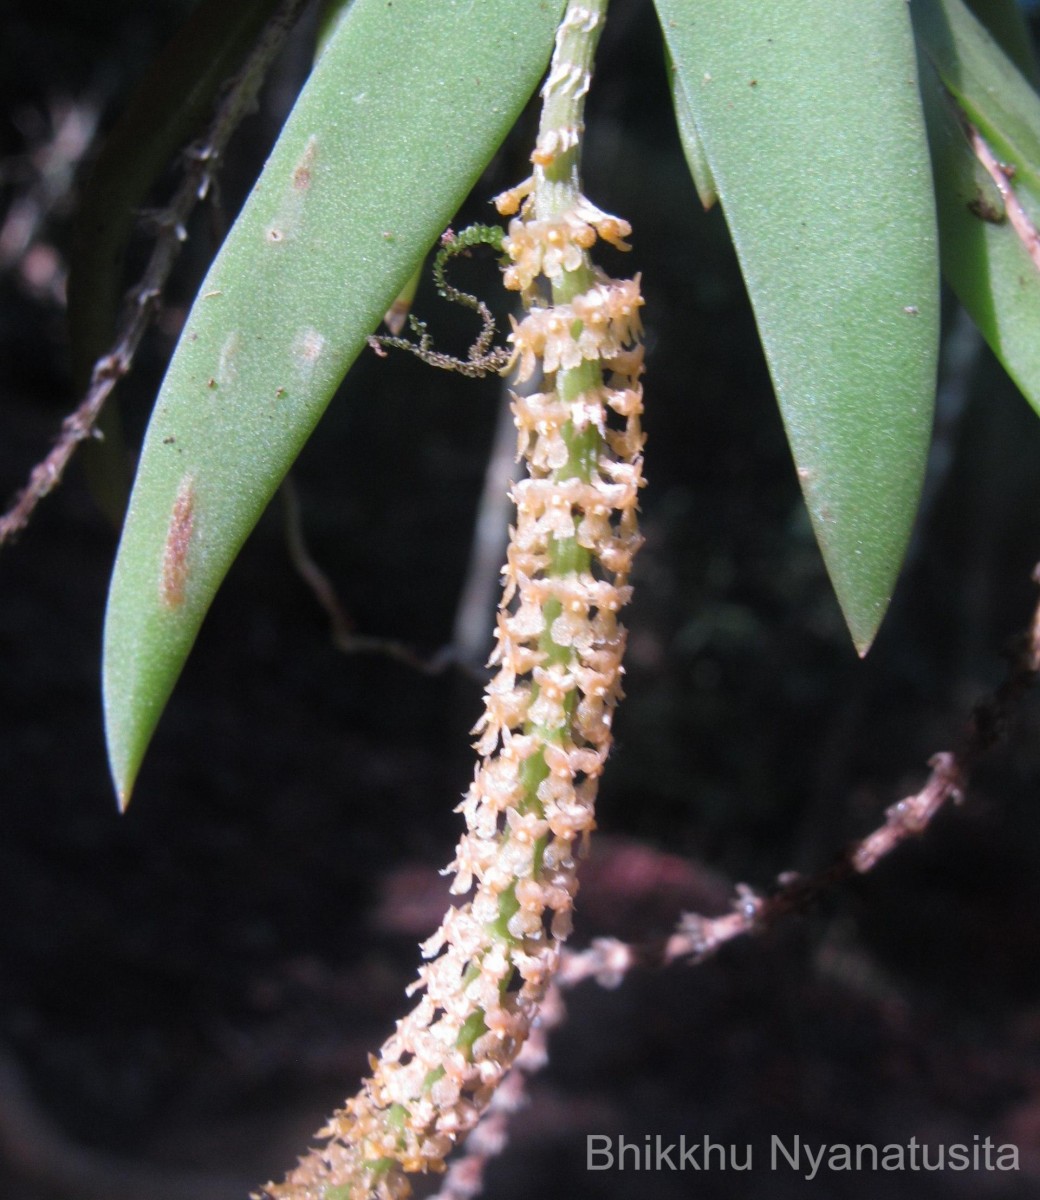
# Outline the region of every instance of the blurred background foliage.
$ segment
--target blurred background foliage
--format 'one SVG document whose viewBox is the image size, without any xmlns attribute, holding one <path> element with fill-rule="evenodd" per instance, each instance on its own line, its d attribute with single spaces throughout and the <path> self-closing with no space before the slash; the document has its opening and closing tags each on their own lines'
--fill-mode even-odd
<svg viewBox="0 0 1040 1200">
<path fill-rule="evenodd" d="M 134 1194 L 136 1169 L 172 1196 L 233 1196 L 282 1170 L 355 1077 L 399 1010 L 419 939 L 436 924 L 458 822 L 451 810 L 472 772 L 467 732 L 479 710 L 479 681 L 459 670 L 428 677 L 385 657 L 338 654 L 324 614 L 289 560 L 281 505 L 272 505 L 218 598 L 151 750 L 129 815 L 117 817 L 103 752 L 98 679 L 101 615 L 116 538 L 76 472 L 0 559 L 0 1191 L 24 1199 Z M 580 900 L 576 936 L 661 934 L 681 907 L 723 906 L 733 880 L 764 887 L 782 870 L 816 868 L 922 780 L 929 755 L 950 745 L 977 695 L 1000 680 L 1002 648 L 1029 616 L 1040 549 L 1040 426 L 951 302 L 946 315 L 936 437 L 921 518 L 894 604 L 866 663 L 856 660 L 812 538 L 722 214 L 701 212 L 675 134 L 652 11 L 642 0 L 614 0 L 589 111 L 587 192 L 635 225 L 631 265 L 643 272 L 648 340 L 646 546 L 637 571 L 625 702 L 601 803 L 602 840 Z M 808 1141 L 969 1141 L 976 1131 L 1022 1147 L 1022 1173 L 988 1181 L 992 1197 L 1034 1195 L 1040 1170 L 1040 992 L 1037 987 L 1040 712 L 1032 701 L 1002 751 L 978 773 L 969 803 L 868 878 L 829 897 L 818 910 L 697 969 L 641 975 L 610 995 L 587 987 L 570 997 L 575 1018 L 554 1037 L 554 1059 L 488 1188 L 488 1196 L 623 1194 L 625 1176 L 583 1172 L 586 1132 L 691 1134 L 742 1143 L 791 1129 Z M 361 358 L 294 471 L 307 539 L 361 635 L 396 639 L 429 656 L 451 641 L 501 397 L 497 381 L 462 382 L 403 356 Z M 190 4 L 55 3 L 8 12 L 0 48 L 0 490 L 13 494 L 73 403 L 61 307 L 62 271 L 74 199 L 72 151 L 44 152 L 70 112 L 102 130 Z M 308 65 L 313 24 L 305 22 L 235 143 L 221 182 L 222 216 L 200 211 L 158 324 L 118 397 L 131 446 L 138 443 L 166 358 L 220 229 L 236 212 Z M 487 198 L 522 176 L 535 118 L 529 111 L 458 219 L 487 220 Z M 760 1172 L 699 1178 L 702 1197 L 804 1195 L 806 1181 Z M 414 306 L 448 347 L 467 345 L 471 325 L 437 301 L 426 279 Z M 974 1194 L 972 1177 L 891 1178 L 890 1196 Z M 687 1195 L 688 1181 L 645 1174 L 640 1196 Z M 493 291 L 494 267 L 476 260 L 461 273 Z M 27 242 L 11 221 L 23 200 L 36 218 Z M 842 1196 L 873 1195 L 871 1176 L 848 1176 Z M 29 1110 L 45 1125 L 27 1137 L 12 1116 Z"/>
</svg>

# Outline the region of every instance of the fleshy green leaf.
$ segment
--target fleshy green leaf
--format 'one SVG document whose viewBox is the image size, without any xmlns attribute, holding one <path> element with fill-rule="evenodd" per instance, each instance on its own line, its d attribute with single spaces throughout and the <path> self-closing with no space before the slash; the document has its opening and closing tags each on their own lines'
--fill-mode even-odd
<svg viewBox="0 0 1040 1200">
<path fill-rule="evenodd" d="M 104 692 L 110 763 L 121 802 L 126 804 L 147 745 L 209 605 L 229 566 L 369 334 L 448 222 L 513 123 L 546 67 L 563 2 L 518 4 L 513 0 L 484 0 L 476 5 L 407 0 L 356 0 L 319 59 L 248 202 L 200 289 L 161 390 L 148 431 L 111 586 L 105 633 Z"/>
<path fill-rule="evenodd" d="M 943 273 L 1003 365 L 1035 409 L 1040 413 L 1040 270 L 1005 199 L 980 157 L 980 152 L 1008 169 L 1008 185 L 1034 232 L 1040 219 L 1040 98 L 960 0 L 915 0 L 911 10 L 919 42 L 922 82 L 935 175 Z M 971 137 L 982 138 L 973 148 Z"/>
<path fill-rule="evenodd" d="M 699 198 L 705 210 L 710 210 L 718 200 L 717 190 L 685 89 L 682 78 L 676 70 L 669 54 L 667 54 L 667 67 L 677 125 L 687 164 Z"/>
<path fill-rule="evenodd" d="M 917 506 L 930 432 L 938 337 L 938 274 L 934 203 L 907 6 L 884 0 L 839 5 L 830 0 L 656 0 L 664 35 L 708 160 L 738 253 L 814 528 L 854 642 L 862 654 L 869 647 L 891 596 Z"/>
</svg>

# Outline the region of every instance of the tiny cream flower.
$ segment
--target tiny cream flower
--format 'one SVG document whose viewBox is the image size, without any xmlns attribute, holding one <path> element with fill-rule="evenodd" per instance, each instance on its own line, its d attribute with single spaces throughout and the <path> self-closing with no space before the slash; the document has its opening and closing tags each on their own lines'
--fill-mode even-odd
<svg viewBox="0 0 1040 1200">
<path fill-rule="evenodd" d="M 589 0 L 568 8 L 545 90 L 546 113 L 562 95 L 566 113 L 538 135 L 532 177 L 497 198 L 498 211 L 512 218 L 503 244 L 510 261 L 503 282 L 521 293 L 528 312 L 513 324 L 511 366 L 520 382 L 540 374 L 543 391 L 513 398 L 518 454 L 528 472 L 511 490 L 517 517 L 510 536 L 484 712 L 473 730 L 481 762 L 459 807 L 467 825 L 451 865 L 453 894 L 463 898 L 421 948 L 425 961 L 409 990 L 415 1004 L 372 1061 L 372 1075 L 320 1133 L 327 1143 L 306 1156 L 283 1184 L 266 1190 L 276 1200 L 328 1200 L 329 1195 L 397 1200 L 409 1194 L 408 1173 L 443 1169 L 445 1156 L 478 1119 L 522 1045 L 560 959 L 560 942 L 569 934 L 577 885 L 576 864 L 595 825 L 595 790 L 610 750 L 613 710 L 622 693 L 624 633 L 617 614 L 630 598 L 629 573 L 640 542 L 635 516 L 642 482 L 642 333 L 639 279 L 612 281 L 592 266 L 588 253 L 599 238 L 624 251 L 631 227 L 587 201 L 575 181 L 544 200 L 547 172 L 563 170 L 581 140 L 581 99 L 588 85 L 588 60 L 568 57 L 582 37 L 595 38 L 603 7 Z"/>
</svg>

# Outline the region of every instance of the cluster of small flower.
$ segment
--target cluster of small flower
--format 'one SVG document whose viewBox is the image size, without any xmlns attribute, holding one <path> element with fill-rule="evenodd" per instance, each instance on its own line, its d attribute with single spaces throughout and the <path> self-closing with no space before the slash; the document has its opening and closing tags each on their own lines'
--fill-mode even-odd
<svg viewBox="0 0 1040 1200">
<path fill-rule="evenodd" d="M 584 254 L 600 237 L 621 251 L 631 249 L 625 238 L 631 234 L 631 225 L 622 219 L 602 211 L 583 196 L 563 213 L 552 217 L 537 219 L 530 213 L 530 200 L 534 187 L 533 176 L 496 197 L 496 206 L 503 217 L 522 212 L 511 221 L 503 246 L 512 261 L 503 274 L 505 287 L 522 292 L 528 300 L 534 281 L 542 274 L 551 282 L 559 282 L 564 273 L 578 270 L 585 262 Z"/>
<path fill-rule="evenodd" d="M 582 264 L 593 285 L 565 305 L 535 302 L 511 335 L 521 381 L 540 368 L 549 390 L 513 398 L 519 450 L 529 474 L 513 488 L 517 514 L 504 573 L 505 586 L 484 713 L 474 730 L 482 760 L 461 806 L 468 827 L 457 850 L 452 891 L 474 896 L 450 913 L 422 949 L 427 960 L 413 989 L 424 993 L 373 1061 L 373 1075 L 321 1133 L 330 1143 L 305 1160 L 273 1196 L 323 1200 L 330 1180 L 360 1184 L 356 1193 L 398 1198 L 408 1194 L 407 1172 L 443 1168 L 445 1156 L 477 1119 L 521 1047 L 570 929 L 576 859 L 593 824 L 596 786 L 610 747 L 612 715 L 620 690 L 625 634 L 617 615 L 630 596 L 629 571 L 640 540 L 636 520 L 643 437 L 640 426 L 642 353 L 638 280 L 614 281 L 590 270 L 585 252 L 598 233 L 619 244 L 628 226 L 583 202 L 557 222 L 514 219 L 505 245 L 512 261 L 506 278 L 532 298 L 536 274 L 553 282 Z M 565 401 L 559 385 L 563 373 L 594 363 L 593 383 Z"/>
<path fill-rule="evenodd" d="M 482 760 L 461 806 L 467 826 L 455 855 L 453 893 L 473 896 L 450 912 L 422 949 L 427 960 L 411 990 L 423 993 L 372 1062 L 372 1076 L 320 1134 L 329 1142 L 303 1160 L 282 1185 L 268 1187 L 268 1197 L 313 1200 L 374 1195 L 389 1200 L 409 1195 L 408 1173 L 443 1169 L 445 1155 L 476 1123 L 523 1044 L 559 960 L 577 888 L 576 862 L 593 827 L 596 786 L 610 747 L 614 707 L 620 696 L 625 632 L 617 617 L 630 595 L 629 574 L 640 539 L 636 515 L 641 478 L 642 359 L 639 280 L 611 281 L 591 266 L 587 251 L 600 237 L 625 250 L 629 226 L 579 197 L 561 214 L 538 220 L 530 181 L 498 198 L 500 212 L 515 215 L 503 244 L 510 258 L 505 284 L 522 293 L 529 312 L 512 332 L 513 363 L 522 382 L 541 372 L 545 391 L 513 398 L 519 457 L 527 463 L 527 477 L 515 486 L 516 524 L 511 536 L 485 712 L 473 730 Z M 563 304 L 538 291 L 547 285 L 570 296 Z"/>
</svg>

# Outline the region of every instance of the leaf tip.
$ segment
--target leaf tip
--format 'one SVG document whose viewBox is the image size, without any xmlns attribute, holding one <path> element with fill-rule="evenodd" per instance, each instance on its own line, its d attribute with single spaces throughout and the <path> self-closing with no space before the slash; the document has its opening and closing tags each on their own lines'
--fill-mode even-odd
<svg viewBox="0 0 1040 1200">
<path fill-rule="evenodd" d="M 143 689 L 140 678 L 127 679 L 120 669 L 120 658 L 109 638 L 103 672 L 103 697 L 104 735 L 110 775 L 119 812 L 125 812 L 129 806 L 140 769 L 163 706 L 163 699 Z"/>
<path fill-rule="evenodd" d="M 889 595 L 882 596 L 865 594 L 843 572 L 834 570 L 833 556 L 824 555 L 833 590 L 849 636 L 858 657 L 863 660 L 871 649 L 888 606 Z"/>
<path fill-rule="evenodd" d="M 119 740 L 109 729 L 107 737 L 110 773 L 114 788 L 116 801 L 120 813 L 125 813 L 129 806 L 141 761 L 141 755 L 130 756 L 127 752 L 126 747 L 119 744 Z"/>
<path fill-rule="evenodd" d="M 839 602 L 852 643 L 858 657 L 863 660 L 871 650 L 888 607 L 888 598 L 869 606 L 856 603 L 859 598 L 839 595 Z"/>
</svg>

